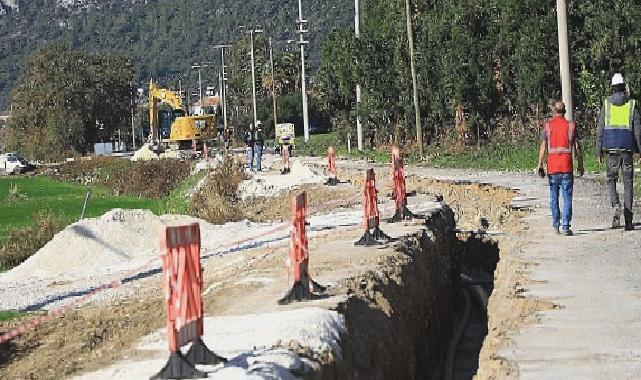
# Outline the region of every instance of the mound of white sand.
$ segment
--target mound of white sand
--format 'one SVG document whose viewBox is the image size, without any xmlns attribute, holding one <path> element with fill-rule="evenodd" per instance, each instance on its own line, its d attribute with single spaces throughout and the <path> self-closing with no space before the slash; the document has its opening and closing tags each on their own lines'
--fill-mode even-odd
<svg viewBox="0 0 641 380">
<path fill-rule="evenodd" d="M 87 277 L 130 270 L 159 257 L 159 236 L 164 226 L 185 225 L 196 222 L 200 224 L 202 246 L 202 250 L 216 250 L 225 245 L 274 227 L 269 224 L 255 224 L 247 222 L 238 222 L 221 225 L 213 225 L 203 220 L 187 216 L 168 215 L 158 216 L 147 210 L 129 210 L 115 209 L 98 218 L 87 219 L 74 223 L 55 235 L 51 241 L 22 264 L 0 276 L 2 280 L 20 279 L 37 277 L 44 278 L 70 278 Z"/>
<path fill-rule="evenodd" d="M 132 156 L 131 161 L 148 161 L 159 158 L 157 154 L 152 151 L 151 148 L 150 144 L 144 144 L 140 149 L 135 152 L 133 158 Z"/>
<path fill-rule="evenodd" d="M 250 179 L 242 182 L 239 186 L 239 195 L 244 199 L 255 197 L 272 197 L 277 195 L 281 192 L 297 188 L 304 184 L 315 184 L 324 183 L 328 177 L 316 173 L 308 166 L 296 160 L 292 160 L 290 164 L 291 172 L 283 176 L 278 172 L 261 172 L 256 174 Z"/>
</svg>

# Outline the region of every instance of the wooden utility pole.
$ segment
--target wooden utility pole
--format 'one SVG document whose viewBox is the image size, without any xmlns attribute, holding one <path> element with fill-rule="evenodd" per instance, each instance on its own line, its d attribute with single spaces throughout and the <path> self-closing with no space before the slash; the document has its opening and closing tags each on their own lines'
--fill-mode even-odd
<svg viewBox="0 0 641 380">
<path fill-rule="evenodd" d="M 557 12 L 558 30 L 559 48 L 560 70 L 562 89 L 562 99 L 566 107 L 566 119 L 570 121 L 573 120 L 573 110 L 572 87 L 571 79 L 570 60 L 568 36 L 568 30 L 567 9 L 566 0 L 557 0 Z"/>
<path fill-rule="evenodd" d="M 419 150 L 419 155 L 423 157 L 423 141 L 420 110 L 419 99 L 417 84 L 417 77 L 414 59 L 414 43 L 413 30 L 411 16 L 410 0 L 406 0 L 406 7 L 407 29 L 411 69 L 413 88 L 413 98 L 415 110 L 416 126 L 416 139 Z"/>
</svg>

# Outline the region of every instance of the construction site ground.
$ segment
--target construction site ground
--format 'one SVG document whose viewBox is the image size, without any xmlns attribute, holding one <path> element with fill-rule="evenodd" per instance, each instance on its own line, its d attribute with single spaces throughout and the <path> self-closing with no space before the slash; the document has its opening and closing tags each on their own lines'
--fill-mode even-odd
<svg viewBox="0 0 641 380">
<path fill-rule="evenodd" d="M 460 229 L 478 229 L 481 220 L 488 220 L 492 239 L 498 241 L 501 252 L 489 306 L 489 334 L 481 351 L 478 379 L 530 378 L 534 379 L 641 378 L 641 312 L 639 245 L 638 232 L 627 233 L 609 229 L 609 208 L 604 185 L 593 179 L 579 179 L 575 186 L 574 237 L 555 236 L 549 222 L 547 182 L 529 173 L 486 173 L 411 167 L 406 169 L 408 191 L 418 191 L 418 196 L 410 198 L 410 209 L 428 215 L 441 209 L 434 196 L 439 194 L 454 213 Z M 371 248 L 354 247 L 353 242 L 362 235 L 359 189 L 366 163 L 339 161 L 339 178 L 353 182 L 332 188 L 313 183 L 300 184 L 317 196 L 315 205 L 320 214 L 310 228 L 311 274 L 319 283 L 329 285 L 328 298 L 281 307 L 275 302 L 284 295 L 289 284 L 285 262 L 289 245 L 287 229 L 259 236 L 279 224 L 289 212 L 273 210 L 287 208 L 290 194 L 273 195 L 270 201 L 261 202 L 258 214 L 276 222 L 256 226 L 256 233 L 243 231 L 221 243 L 225 248 L 209 247 L 205 255 L 205 342 L 217 353 L 232 359 L 227 365 L 210 368 L 210 378 L 294 378 L 318 371 L 341 358 L 342 339 L 348 327 L 337 306 L 352 296 L 351 288 L 371 288 L 377 275 L 407 264 L 404 254 L 390 245 Z M 91 299 L 11 342 L 0 345 L 0 379 L 115 379 L 146 378 L 161 369 L 168 356 L 164 331 L 165 315 L 157 265 L 135 280 L 103 293 L 115 292 L 118 296 Z M 393 202 L 387 198 L 389 167 L 377 166 L 382 215 L 392 214 Z M 384 231 L 395 237 L 415 235 L 424 228 L 422 220 L 383 226 Z M 61 286 L 67 296 L 46 305 L 54 308 L 79 295 L 69 294 L 68 283 L 49 283 L 52 295 Z M 324 159 L 300 159 L 302 163 L 321 173 Z M 374 301 L 383 312 L 393 313 L 382 298 Z M 7 331 L 24 321 L 16 320 L 0 326 L 0 331 Z M 0 289 L 4 303 L 12 289 Z M 253 236 L 242 245 L 230 244 Z M 34 294 L 32 305 L 42 298 Z M 373 339 L 362 344 L 377 345 Z"/>
</svg>

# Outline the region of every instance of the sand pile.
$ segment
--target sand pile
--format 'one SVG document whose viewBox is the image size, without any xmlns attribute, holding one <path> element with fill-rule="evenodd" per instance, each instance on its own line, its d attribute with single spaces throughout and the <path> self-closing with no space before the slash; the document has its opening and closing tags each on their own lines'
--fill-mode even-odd
<svg viewBox="0 0 641 380">
<path fill-rule="evenodd" d="M 151 148 L 150 144 L 144 144 L 140 149 L 135 152 L 133 158 L 132 156 L 131 161 L 148 161 L 159 158 L 157 154 L 154 153 L 151 149 Z"/>
<path fill-rule="evenodd" d="M 128 210 L 114 209 L 99 218 L 82 220 L 69 226 L 55 236 L 48 244 L 19 266 L 1 275 L 0 279 L 4 281 L 13 279 L 20 280 L 28 277 L 53 278 L 76 278 L 89 277 L 130 270 L 159 257 L 159 236 L 164 226 L 183 225 L 196 222 L 200 224 L 203 251 L 215 250 L 226 244 L 273 228 L 271 224 L 254 224 L 246 222 L 229 223 L 224 225 L 214 225 L 194 217 L 171 215 L 158 216 L 147 210 Z"/>
<path fill-rule="evenodd" d="M 278 172 L 263 172 L 255 174 L 251 179 L 241 182 L 239 189 L 239 195 L 244 199 L 255 197 L 273 197 L 284 191 L 290 190 L 299 187 L 304 184 L 317 184 L 326 182 L 326 177 L 313 172 L 310 167 L 296 160 L 292 160 L 290 167 L 292 172 L 286 175 L 282 175 Z"/>
</svg>

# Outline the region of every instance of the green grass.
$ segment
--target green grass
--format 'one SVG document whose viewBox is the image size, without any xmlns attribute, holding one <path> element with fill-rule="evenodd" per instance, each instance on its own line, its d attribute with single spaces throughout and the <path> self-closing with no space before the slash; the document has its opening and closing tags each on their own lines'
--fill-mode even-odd
<svg viewBox="0 0 641 380">
<path fill-rule="evenodd" d="M 510 170 L 514 171 L 527 170 L 534 170 L 536 166 L 538 157 L 538 143 L 529 142 L 521 145 L 506 143 L 505 144 L 495 143 L 479 147 L 474 146 L 466 147 L 461 153 L 444 153 L 436 149 L 432 148 L 428 150 L 429 162 L 428 166 L 447 168 L 457 168 L 487 170 Z M 604 168 L 598 162 L 597 158 L 594 153 L 593 145 L 589 140 L 583 143 L 584 163 L 586 172 L 601 172 Z"/>
<path fill-rule="evenodd" d="M 184 195 L 208 174 L 206 171 L 202 171 L 197 174 L 190 176 L 186 179 L 175 189 L 170 194 L 170 195 L 161 200 L 161 212 L 164 214 L 189 214 L 189 198 Z"/>
<path fill-rule="evenodd" d="M 45 176 L 35 176 L 33 177 L 5 177 L 0 179 L 0 240 L 5 237 L 8 230 L 31 225 L 33 220 L 33 215 L 40 211 L 52 210 L 57 215 L 72 221 L 79 219 L 82 209 L 84 198 L 87 190 L 92 191 L 84 217 L 96 217 L 114 208 L 123 208 L 127 209 L 136 208 L 149 209 L 155 212 L 159 212 L 161 208 L 160 201 L 141 198 L 110 195 L 110 190 L 100 187 L 84 187 L 59 181 Z"/>
<path fill-rule="evenodd" d="M 391 152 L 384 150 L 366 149 L 362 151 L 358 151 L 356 147 L 356 143 L 354 140 L 352 147 L 351 154 L 348 154 L 347 145 L 341 142 L 340 142 L 336 133 L 329 133 L 323 134 L 310 135 L 310 141 L 299 146 L 301 154 L 306 156 L 323 157 L 327 155 L 327 151 L 330 146 L 334 147 L 337 155 L 343 157 L 348 157 L 355 159 L 361 159 L 366 158 L 378 162 L 389 162 L 391 159 Z"/>
<path fill-rule="evenodd" d="M 28 315 L 27 313 L 12 310 L 8 310 L 6 311 L 0 310 L 0 322 L 4 322 L 9 321 L 15 319 L 22 318 Z"/>
<path fill-rule="evenodd" d="M 538 141 L 526 141 L 522 143 L 511 142 L 486 144 L 480 147 L 474 146 L 465 147 L 461 152 L 455 153 L 441 147 L 427 147 L 425 154 L 428 158 L 427 165 L 431 167 L 488 170 L 510 170 L 514 171 L 533 170 L 538 162 Z M 333 146 L 339 156 L 348 157 L 347 147 L 341 143 L 335 133 L 310 135 L 310 141 L 302 145 L 300 150 L 303 155 L 316 156 L 326 156 L 328 146 Z M 594 152 L 594 144 L 592 140 L 587 139 L 582 142 L 584 155 L 584 165 L 587 172 L 601 172 L 605 169 L 599 164 Z M 391 162 L 390 152 L 386 150 L 365 150 L 360 152 L 353 148 L 350 158 L 367 158 L 376 162 L 383 163 Z M 418 157 L 409 153 L 406 157 L 406 162 L 411 163 L 418 162 Z"/>
</svg>

